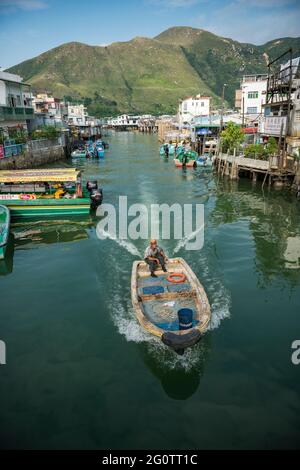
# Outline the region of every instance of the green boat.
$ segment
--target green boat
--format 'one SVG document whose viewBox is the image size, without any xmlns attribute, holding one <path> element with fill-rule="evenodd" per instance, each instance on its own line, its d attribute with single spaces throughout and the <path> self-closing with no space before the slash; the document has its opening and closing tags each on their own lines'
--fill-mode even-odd
<svg viewBox="0 0 300 470">
<path fill-rule="evenodd" d="M 58 168 L 54 169 L 43 169 L 0 171 L 0 203 L 6 206 L 10 209 L 12 217 L 32 217 L 78 215 L 88 214 L 91 209 L 95 209 L 102 203 L 102 191 L 98 187 L 97 182 L 87 182 L 87 188 L 82 189 L 81 176 L 81 172 L 75 168 Z"/>
<path fill-rule="evenodd" d="M 0 260 L 4 259 L 8 241 L 10 226 L 10 212 L 8 208 L 6 206 L 0 205 Z"/>
</svg>

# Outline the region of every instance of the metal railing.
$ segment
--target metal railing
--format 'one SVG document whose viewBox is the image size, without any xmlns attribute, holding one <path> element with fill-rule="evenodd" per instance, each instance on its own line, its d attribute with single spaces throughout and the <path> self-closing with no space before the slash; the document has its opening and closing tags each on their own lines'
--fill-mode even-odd
<svg viewBox="0 0 300 470">
<path fill-rule="evenodd" d="M 12 145 L 4 146 L 4 158 L 8 157 L 15 156 L 22 154 L 24 151 L 25 144 L 14 144 Z"/>
<path fill-rule="evenodd" d="M 0 104 L 0 121 L 5 119 L 10 120 L 16 120 L 21 118 L 19 117 L 23 117 L 25 119 L 33 118 L 34 116 L 34 112 L 33 108 L 29 107 L 19 107 L 1 106 Z"/>
</svg>

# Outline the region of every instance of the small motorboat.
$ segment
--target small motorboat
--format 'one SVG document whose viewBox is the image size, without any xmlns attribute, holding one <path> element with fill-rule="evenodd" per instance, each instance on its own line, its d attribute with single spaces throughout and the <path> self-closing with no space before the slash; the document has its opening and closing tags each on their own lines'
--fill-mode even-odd
<svg viewBox="0 0 300 470">
<path fill-rule="evenodd" d="M 210 305 L 205 290 L 187 263 L 181 258 L 172 258 L 167 263 L 167 274 L 159 268 L 155 273 L 158 277 L 151 277 L 148 266 L 144 260 L 133 262 L 131 286 L 132 303 L 139 323 L 150 333 L 160 338 L 168 346 L 180 354 L 187 348 L 192 346 L 198 342 L 207 328 L 211 317 Z"/>
<path fill-rule="evenodd" d="M 174 159 L 175 166 L 178 167 L 184 167 L 191 168 L 195 166 L 196 165 L 196 161 L 194 160 L 190 160 L 185 163 L 181 160 L 177 158 L 178 159 Z"/>
<path fill-rule="evenodd" d="M 208 157 L 205 155 L 201 156 L 199 156 L 196 161 L 197 166 L 209 168 L 211 168 L 213 164 L 213 160 L 212 157 Z"/>
<path fill-rule="evenodd" d="M 168 143 L 164 143 L 166 144 L 161 145 L 160 150 L 160 155 L 163 156 L 173 156 L 175 153 L 175 145 Z M 168 154 L 166 153 L 165 148 L 168 147 Z"/>
<path fill-rule="evenodd" d="M 103 158 L 105 156 L 105 152 L 103 147 L 97 147 L 96 149 L 96 153 L 97 157 Z"/>
<path fill-rule="evenodd" d="M 71 152 L 71 157 L 76 158 L 85 158 L 87 153 L 88 152 L 84 149 L 77 149 Z"/>
<path fill-rule="evenodd" d="M 188 151 L 183 151 L 177 155 L 174 161 L 176 167 L 192 167 L 196 166 L 196 160 L 198 156 L 197 152 L 196 152 L 192 150 L 186 150 Z"/>
<path fill-rule="evenodd" d="M 8 208 L 6 206 L 0 205 L 0 260 L 4 259 L 8 241 L 10 226 L 10 212 Z"/>
</svg>

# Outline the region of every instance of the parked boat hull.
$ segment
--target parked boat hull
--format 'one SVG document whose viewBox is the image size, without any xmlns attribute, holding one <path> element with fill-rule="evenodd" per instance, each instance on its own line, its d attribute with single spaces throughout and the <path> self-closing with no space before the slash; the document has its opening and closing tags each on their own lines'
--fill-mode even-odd
<svg viewBox="0 0 300 470">
<path fill-rule="evenodd" d="M 86 158 L 86 152 L 77 152 L 75 151 L 71 153 L 71 157 L 74 158 Z"/>
<path fill-rule="evenodd" d="M 10 227 L 10 212 L 8 208 L 4 205 L 0 205 L 0 260 L 4 259 L 7 247 L 8 240 Z"/>
<path fill-rule="evenodd" d="M 22 200 L 9 200 L 1 201 L 3 205 L 7 206 L 10 209 L 12 218 L 19 217 L 36 217 L 62 215 L 82 215 L 90 213 L 90 198 L 79 198 L 77 199 L 48 199 Z"/>
<path fill-rule="evenodd" d="M 168 274 L 158 269 L 156 278 L 151 277 L 147 264 L 143 261 L 137 261 L 133 263 L 131 287 L 132 303 L 138 320 L 142 327 L 146 329 L 151 334 L 158 337 L 168 346 L 178 352 L 192 346 L 198 342 L 203 334 L 206 330 L 211 316 L 209 303 L 203 287 L 187 263 L 181 258 L 175 258 L 169 260 L 167 264 Z M 178 309 L 187 308 L 193 311 L 193 317 L 190 329 L 181 329 L 178 317 Z M 185 278 L 185 282 L 173 284 L 168 278 L 170 272 L 184 274 Z M 151 290 L 157 289 L 160 291 L 153 293 L 149 292 L 149 285 Z"/>
<path fill-rule="evenodd" d="M 183 164 L 179 159 L 174 159 L 175 166 L 178 167 L 182 167 L 184 166 L 190 168 L 195 166 L 195 160 L 191 160 L 184 165 Z"/>
</svg>

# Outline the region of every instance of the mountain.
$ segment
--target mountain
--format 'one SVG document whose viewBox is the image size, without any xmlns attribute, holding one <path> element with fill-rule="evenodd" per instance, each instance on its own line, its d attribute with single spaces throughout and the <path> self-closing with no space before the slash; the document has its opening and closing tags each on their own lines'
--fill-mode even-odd
<svg viewBox="0 0 300 470">
<path fill-rule="evenodd" d="M 214 104 L 219 104 L 223 83 L 227 83 L 226 100 L 232 105 L 234 101 L 234 91 L 239 85 L 240 77 L 246 73 L 264 73 L 267 69 L 267 62 L 290 47 L 300 50 L 300 38 L 284 38 L 271 41 L 261 46 L 240 43 L 231 39 L 221 37 L 204 30 L 187 27 L 173 27 L 152 38 L 137 37 L 127 42 L 119 42 L 106 46 L 91 46 L 76 42 L 64 44 L 10 68 L 8 71 L 22 76 L 27 82 L 31 83 L 34 90 L 48 90 L 58 97 L 65 97 L 84 100 L 89 108 L 89 112 L 99 116 L 113 114 L 120 112 L 141 112 L 158 114 L 175 112 L 179 98 L 199 93 L 212 96 Z"/>
</svg>

